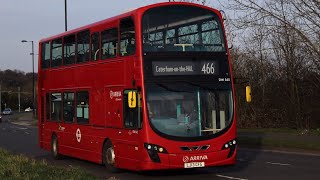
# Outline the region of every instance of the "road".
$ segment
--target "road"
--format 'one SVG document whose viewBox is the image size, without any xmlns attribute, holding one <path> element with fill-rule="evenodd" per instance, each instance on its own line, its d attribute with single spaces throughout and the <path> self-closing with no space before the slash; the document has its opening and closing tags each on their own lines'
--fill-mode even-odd
<svg viewBox="0 0 320 180">
<path fill-rule="evenodd" d="M 49 162 L 55 165 L 66 166 L 79 166 L 91 173 L 95 174 L 103 179 L 107 179 L 111 177 L 122 180 L 131 179 L 129 180 L 156 179 L 176 180 L 181 179 L 187 180 L 202 179 L 211 179 L 223 180 L 232 179 L 236 180 L 255 179 L 309 179 L 320 179 L 320 155 L 314 154 L 291 153 L 251 149 L 240 148 L 238 152 L 237 165 L 233 166 L 208 168 L 171 171 L 160 171 L 144 173 L 139 173 L 127 171 L 123 171 L 116 174 L 108 173 L 102 165 L 97 164 L 72 158 L 66 158 L 56 161 L 51 158 L 50 152 L 44 151 L 39 148 L 37 142 L 37 128 L 13 124 L 7 121 L 5 115 L 4 122 L 0 123 L 0 147 L 4 148 L 12 152 L 24 154 L 37 159 L 45 159 Z"/>
</svg>

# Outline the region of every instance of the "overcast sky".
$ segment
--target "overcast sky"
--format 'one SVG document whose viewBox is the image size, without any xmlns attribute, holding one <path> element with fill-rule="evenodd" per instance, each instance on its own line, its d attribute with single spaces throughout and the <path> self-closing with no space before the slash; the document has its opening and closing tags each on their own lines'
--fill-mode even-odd
<svg viewBox="0 0 320 180">
<path fill-rule="evenodd" d="M 21 70 L 25 72 L 32 72 L 31 43 L 21 43 L 21 40 L 33 40 L 35 47 L 35 53 L 38 54 L 38 41 L 43 38 L 51 36 L 59 33 L 64 32 L 64 0 L 0 0 L 0 70 L 13 69 Z M 68 0 L 68 30 L 69 30 L 101 20 L 117 15 L 128 10 L 157 2 L 162 2 L 167 0 L 90 0 Z M 38 60 L 36 55 L 35 58 L 35 70 L 37 73 L 37 64 Z"/>
</svg>

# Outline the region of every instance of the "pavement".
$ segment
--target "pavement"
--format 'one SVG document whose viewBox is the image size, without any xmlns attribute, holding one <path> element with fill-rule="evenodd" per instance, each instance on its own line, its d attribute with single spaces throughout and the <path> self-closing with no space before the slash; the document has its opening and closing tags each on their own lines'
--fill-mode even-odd
<svg viewBox="0 0 320 180">
<path fill-rule="evenodd" d="M 14 153 L 24 154 L 36 159 L 44 159 L 53 165 L 64 166 L 80 167 L 102 179 L 119 179 L 123 180 L 130 179 L 136 180 L 147 179 L 172 179 L 176 180 L 181 179 L 187 180 L 202 179 L 233 179 L 237 180 L 258 179 L 320 179 L 320 155 L 316 153 L 294 152 L 278 151 L 280 150 L 253 149 L 245 148 L 240 146 L 237 157 L 237 164 L 233 166 L 180 170 L 159 171 L 139 173 L 135 172 L 125 171 L 116 174 L 107 172 L 105 168 L 101 165 L 73 158 L 67 157 L 62 160 L 53 160 L 50 153 L 39 148 L 38 143 L 38 132 L 36 127 L 22 125 L 18 123 L 14 124 L 6 120 L 0 124 L 0 147 L 4 148 Z"/>
</svg>

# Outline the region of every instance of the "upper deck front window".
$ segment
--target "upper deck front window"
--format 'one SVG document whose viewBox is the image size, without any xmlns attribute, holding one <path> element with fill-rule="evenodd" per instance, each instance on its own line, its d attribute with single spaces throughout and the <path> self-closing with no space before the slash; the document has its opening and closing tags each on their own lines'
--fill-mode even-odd
<svg viewBox="0 0 320 180">
<path fill-rule="evenodd" d="M 183 52 L 192 52 L 196 51 L 199 52 L 225 52 L 225 47 L 224 38 L 221 24 L 218 17 L 214 12 L 197 7 L 189 6 L 174 5 L 172 6 L 164 6 L 151 9 L 146 12 L 143 17 L 143 46 L 144 52 L 158 52 L 162 51 Z"/>
</svg>

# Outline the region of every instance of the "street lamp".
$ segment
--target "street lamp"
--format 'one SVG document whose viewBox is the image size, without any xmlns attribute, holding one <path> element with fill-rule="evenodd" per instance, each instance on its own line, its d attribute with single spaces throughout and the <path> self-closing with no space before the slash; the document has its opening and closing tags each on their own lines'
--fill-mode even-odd
<svg viewBox="0 0 320 180">
<path fill-rule="evenodd" d="M 67 0 L 65 0 L 65 31 L 67 31 Z"/>
<path fill-rule="evenodd" d="M 33 117 L 35 117 L 35 109 L 36 111 L 35 102 L 35 85 L 33 84 L 35 84 L 34 80 L 35 82 L 35 78 L 34 75 L 35 77 L 34 68 L 34 42 L 32 41 L 23 40 L 21 41 L 22 43 L 31 42 L 32 46 L 32 53 L 29 55 L 32 55 L 32 69 L 33 77 L 32 81 L 33 93 L 32 92 L 33 98 Z"/>
</svg>

